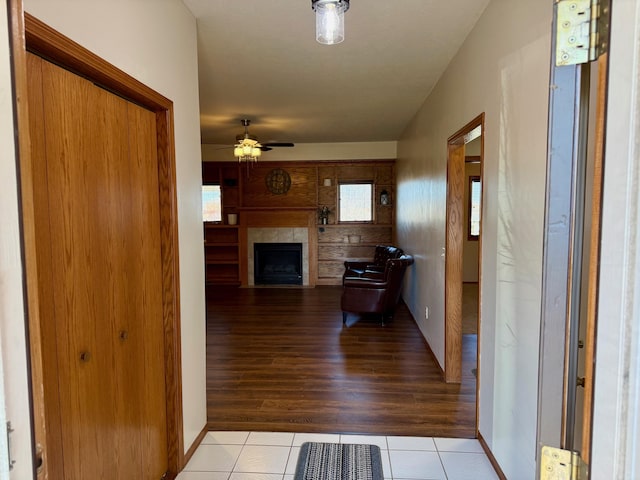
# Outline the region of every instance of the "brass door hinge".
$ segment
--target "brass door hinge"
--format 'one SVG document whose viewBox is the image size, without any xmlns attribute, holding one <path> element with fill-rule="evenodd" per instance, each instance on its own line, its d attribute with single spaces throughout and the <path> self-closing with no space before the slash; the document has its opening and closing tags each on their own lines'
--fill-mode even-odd
<svg viewBox="0 0 640 480">
<path fill-rule="evenodd" d="M 610 0 L 556 0 L 557 7 L 556 16 L 556 66 L 583 64 L 596 60 L 600 55 L 608 50 Z"/>
<path fill-rule="evenodd" d="M 587 480 L 588 476 L 587 464 L 583 461 L 578 452 L 574 452 L 553 447 L 543 446 L 541 451 L 540 470 L 540 480 Z"/>
</svg>

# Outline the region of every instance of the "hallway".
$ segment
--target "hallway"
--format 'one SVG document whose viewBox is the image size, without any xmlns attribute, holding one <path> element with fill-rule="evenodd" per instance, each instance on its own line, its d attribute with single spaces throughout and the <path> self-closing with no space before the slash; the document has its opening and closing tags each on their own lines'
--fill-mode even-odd
<svg viewBox="0 0 640 480">
<path fill-rule="evenodd" d="M 405 306 L 400 305 L 393 321 L 382 327 L 376 319 L 350 316 L 344 328 L 340 308 L 341 287 L 293 288 L 242 288 L 208 287 L 207 318 L 207 402 L 209 430 L 396 435 L 426 437 L 475 438 L 475 378 L 472 372 L 476 358 L 476 335 L 464 335 L 463 384 L 445 384 L 423 338 Z"/>
</svg>

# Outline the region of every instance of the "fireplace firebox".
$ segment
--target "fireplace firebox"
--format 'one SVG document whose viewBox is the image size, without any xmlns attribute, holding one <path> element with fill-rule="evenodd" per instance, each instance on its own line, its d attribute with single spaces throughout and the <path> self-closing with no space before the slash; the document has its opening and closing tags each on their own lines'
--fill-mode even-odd
<svg viewBox="0 0 640 480">
<path fill-rule="evenodd" d="M 303 285 L 302 259 L 302 243 L 254 243 L 254 283 L 258 285 Z"/>
</svg>

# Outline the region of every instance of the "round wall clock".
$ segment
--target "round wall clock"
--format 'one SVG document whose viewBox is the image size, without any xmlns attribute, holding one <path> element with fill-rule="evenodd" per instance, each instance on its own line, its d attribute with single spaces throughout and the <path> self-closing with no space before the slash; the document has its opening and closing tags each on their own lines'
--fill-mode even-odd
<svg viewBox="0 0 640 480">
<path fill-rule="evenodd" d="M 291 179 L 289 174 L 285 170 L 277 168 L 270 171 L 267 175 L 265 180 L 268 190 L 272 193 L 277 195 L 286 193 L 290 189 L 291 185 Z"/>
</svg>

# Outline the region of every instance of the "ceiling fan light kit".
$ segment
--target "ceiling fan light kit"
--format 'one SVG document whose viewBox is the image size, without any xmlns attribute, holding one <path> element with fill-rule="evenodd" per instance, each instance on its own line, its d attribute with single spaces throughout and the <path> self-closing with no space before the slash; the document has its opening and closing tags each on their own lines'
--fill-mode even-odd
<svg viewBox="0 0 640 480">
<path fill-rule="evenodd" d="M 245 129 L 244 135 L 240 135 L 236 137 L 237 142 L 234 147 L 234 155 L 239 161 L 257 161 L 262 152 L 261 148 L 262 146 L 255 137 L 251 136 L 248 132 L 248 127 L 251 121 L 247 119 L 243 119 L 242 124 Z"/>
<path fill-rule="evenodd" d="M 257 162 L 263 151 L 270 151 L 274 147 L 292 147 L 295 145 L 290 142 L 268 142 L 263 144 L 258 141 L 257 137 L 249 134 L 248 129 L 250 123 L 250 119 L 242 119 L 241 122 L 244 127 L 244 134 L 236 136 L 236 143 L 234 146 L 234 156 L 240 161 L 248 161 Z"/>
<path fill-rule="evenodd" d="M 331 45 L 341 43 L 344 39 L 344 14 L 349 8 L 349 0 L 312 0 L 312 7 L 316 16 L 316 39 L 320 44 Z"/>
</svg>

